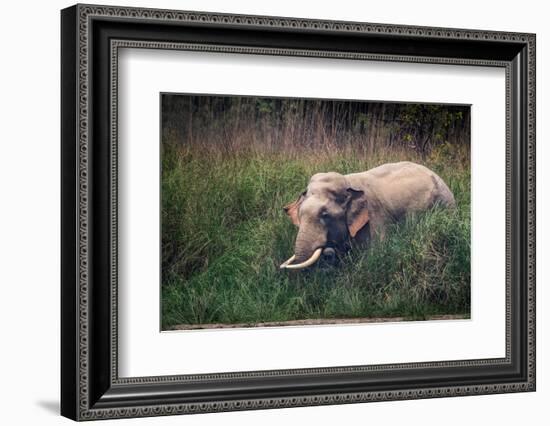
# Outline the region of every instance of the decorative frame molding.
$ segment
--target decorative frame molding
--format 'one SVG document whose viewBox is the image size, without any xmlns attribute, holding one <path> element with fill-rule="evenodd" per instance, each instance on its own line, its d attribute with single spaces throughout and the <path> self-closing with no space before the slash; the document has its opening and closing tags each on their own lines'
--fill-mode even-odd
<svg viewBox="0 0 550 426">
<path fill-rule="evenodd" d="M 77 5 L 62 11 L 62 262 L 62 415 L 80 420 L 299 406 L 527 391 L 535 390 L 535 36 L 531 34 L 300 19 L 82 5 Z M 506 358 L 386 365 L 134 378 L 118 379 L 117 356 L 117 121 L 118 49 L 123 47 L 209 51 L 245 54 L 308 56 L 342 59 L 452 64 L 503 67 L 506 71 L 506 245 Z M 465 386 L 446 383 L 445 374 L 457 369 L 466 372 L 489 367 L 506 370 L 510 380 L 477 380 Z M 332 40 L 337 49 L 305 48 L 294 45 L 288 40 L 310 33 L 319 34 Z M 406 371 L 430 371 L 437 386 L 403 386 Z M 240 40 L 238 44 L 214 44 L 203 31 L 213 27 L 226 30 Z M 246 44 L 247 30 L 257 33 L 274 33 L 272 46 L 255 46 Z M 395 389 L 377 389 L 374 380 L 360 381 L 380 372 L 395 375 Z M 223 386 L 234 379 L 249 380 L 250 386 L 235 394 L 223 393 Z M 419 45 L 417 55 L 399 53 L 399 46 L 389 49 L 388 42 Z M 185 386 L 198 388 L 196 394 L 182 392 L 178 398 L 168 398 L 164 391 Z M 172 32 L 161 34 L 159 29 L 173 28 L 189 29 L 188 40 L 177 40 Z M 336 376 L 350 381 L 339 391 L 327 391 L 329 382 Z M 354 49 L 355 38 L 373 40 L 366 51 Z M 440 43 L 451 45 L 451 56 L 432 54 Z M 159 34 L 159 41 L 136 38 L 139 31 Z M 305 391 L 297 391 L 300 380 L 320 382 Z M 274 384 L 277 379 L 288 381 L 288 389 L 280 391 Z M 143 30 L 129 31 L 123 26 L 129 23 L 138 23 Z M 265 394 L 272 386 L 270 397 L 253 397 L 259 389 Z M 478 47 L 472 52 L 465 54 L 463 46 Z M 276 34 L 289 35 L 279 41 Z"/>
</svg>

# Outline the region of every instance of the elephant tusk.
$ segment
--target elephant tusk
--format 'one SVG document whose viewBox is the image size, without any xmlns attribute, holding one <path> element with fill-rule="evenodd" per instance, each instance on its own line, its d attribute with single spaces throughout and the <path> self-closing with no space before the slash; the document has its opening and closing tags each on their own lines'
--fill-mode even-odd
<svg viewBox="0 0 550 426">
<path fill-rule="evenodd" d="M 307 260 L 301 263 L 297 264 L 289 264 L 293 259 L 294 261 L 295 256 L 293 256 L 287 261 L 283 263 L 280 267 L 282 269 L 295 269 L 293 270 L 302 269 L 308 267 L 312 265 L 320 258 L 323 248 L 319 248 L 314 251 L 314 252 L 311 257 Z"/>
<path fill-rule="evenodd" d="M 280 269 L 283 269 L 287 267 L 287 265 L 294 261 L 294 260 L 296 256 L 294 255 L 290 257 L 290 258 L 280 265 Z"/>
</svg>

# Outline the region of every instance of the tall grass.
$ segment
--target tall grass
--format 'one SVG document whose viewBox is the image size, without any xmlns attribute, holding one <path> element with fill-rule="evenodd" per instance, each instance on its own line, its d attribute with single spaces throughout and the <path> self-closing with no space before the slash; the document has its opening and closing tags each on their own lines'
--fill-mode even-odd
<svg viewBox="0 0 550 426">
<path fill-rule="evenodd" d="M 468 146 L 443 144 L 423 158 L 413 152 L 380 149 L 373 154 L 349 147 L 301 148 L 286 151 L 250 149 L 208 151 L 178 144 L 168 139 L 163 142 L 162 167 L 162 328 L 166 329 L 177 324 L 240 323 L 326 318 L 403 316 L 412 319 L 421 319 L 436 314 L 470 314 L 470 175 Z M 354 249 L 334 268 L 314 267 L 307 271 L 295 272 L 279 270 L 278 265 L 291 255 L 297 230 L 281 209 L 303 191 L 311 175 L 323 171 L 335 171 L 344 174 L 366 170 L 386 162 L 410 160 L 424 164 L 442 177 L 456 196 L 457 210 L 437 209 L 408 219 L 402 224 L 391 226 L 384 241 L 375 241 L 366 249 Z"/>
</svg>

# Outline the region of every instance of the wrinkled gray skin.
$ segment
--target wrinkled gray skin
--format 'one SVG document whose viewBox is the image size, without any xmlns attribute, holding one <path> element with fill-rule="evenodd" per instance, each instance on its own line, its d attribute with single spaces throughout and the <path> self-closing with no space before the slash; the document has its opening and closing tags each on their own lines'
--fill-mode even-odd
<svg viewBox="0 0 550 426">
<path fill-rule="evenodd" d="M 374 235 L 383 238 L 387 224 L 400 221 L 409 213 L 425 211 L 436 205 L 451 208 L 455 206 L 454 196 L 445 183 L 439 176 L 424 166 L 409 162 L 385 164 L 365 172 L 343 175 L 333 172 L 316 174 L 312 176 L 305 192 L 300 195 L 297 200 L 286 206 L 285 210 L 293 222 L 299 228 L 295 243 L 294 258 L 290 264 L 297 265 L 311 258 L 316 249 L 322 248 L 322 260 L 333 262 L 337 253 L 348 251 L 351 242 L 365 243 Z"/>
</svg>

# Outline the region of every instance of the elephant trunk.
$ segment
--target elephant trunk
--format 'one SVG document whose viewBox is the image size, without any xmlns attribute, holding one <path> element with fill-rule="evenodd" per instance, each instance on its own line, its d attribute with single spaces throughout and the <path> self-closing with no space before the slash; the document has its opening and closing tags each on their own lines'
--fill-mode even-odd
<svg viewBox="0 0 550 426">
<path fill-rule="evenodd" d="M 296 239 L 294 255 L 281 265 L 281 269 L 302 269 L 310 266 L 317 262 L 321 256 L 323 248 L 326 243 L 326 237 L 323 232 L 320 233 L 313 229 L 308 229 L 308 226 L 301 226 Z"/>
</svg>

